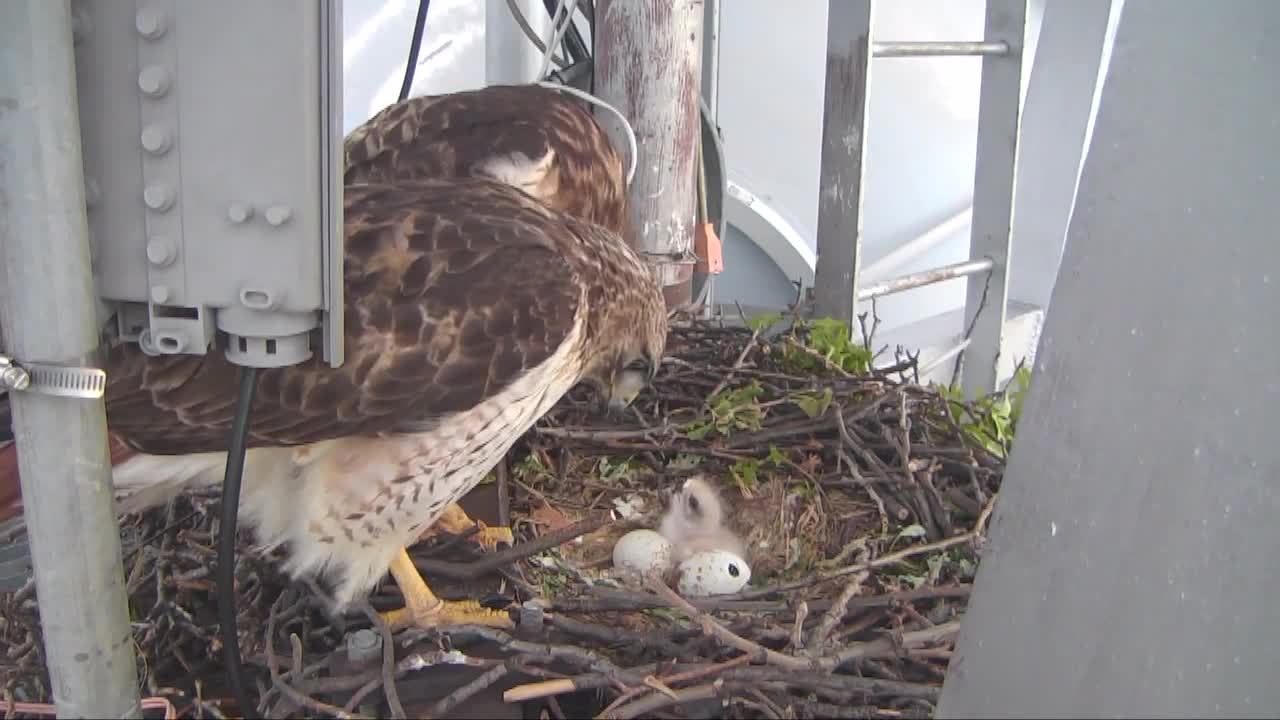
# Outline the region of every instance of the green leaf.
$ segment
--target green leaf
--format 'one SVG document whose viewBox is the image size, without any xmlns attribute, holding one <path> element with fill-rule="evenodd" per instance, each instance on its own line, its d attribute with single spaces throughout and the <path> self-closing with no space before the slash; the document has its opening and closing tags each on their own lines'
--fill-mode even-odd
<svg viewBox="0 0 1280 720">
<path fill-rule="evenodd" d="M 642 466 L 635 462 L 631 457 L 615 462 L 608 457 L 601 457 L 597 464 L 597 470 L 600 480 L 611 483 L 624 481 L 632 477 Z"/>
<path fill-rule="evenodd" d="M 748 319 L 746 322 L 747 326 L 753 331 L 762 331 L 782 320 L 782 314 L 778 313 L 765 313 Z"/>
<path fill-rule="evenodd" d="M 697 421 L 686 426 L 685 433 L 689 439 L 696 440 L 701 440 L 707 437 L 711 433 L 714 428 L 713 422 L 705 421 Z"/>
<path fill-rule="evenodd" d="M 826 413 L 833 399 L 833 393 L 832 388 L 826 387 L 821 394 L 815 393 L 796 393 L 790 398 L 811 419 L 819 417 Z"/>
<path fill-rule="evenodd" d="M 911 585 L 913 589 L 919 589 L 926 581 L 928 577 L 924 575 L 904 574 L 899 576 L 902 580 L 907 582 Z"/>
<path fill-rule="evenodd" d="M 754 488 L 758 481 L 758 474 L 760 465 L 759 461 L 751 459 L 737 461 L 730 469 L 732 475 L 739 483 L 748 488 Z"/>
<path fill-rule="evenodd" d="M 927 533 L 926 529 L 921 525 L 917 523 L 902 528 L 897 534 L 895 539 L 906 538 L 918 538 L 925 537 Z"/>
<path fill-rule="evenodd" d="M 786 454 L 773 445 L 770 445 L 770 447 L 766 462 L 779 469 L 786 465 L 788 461 Z"/>
<path fill-rule="evenodd" d="M 694 468 L 700 465 L 704 460 L 703 456 L 687 453 L 679 453 L 667 463 L 667 469 L 672 470 L 685 470 Z"/>
</svg>

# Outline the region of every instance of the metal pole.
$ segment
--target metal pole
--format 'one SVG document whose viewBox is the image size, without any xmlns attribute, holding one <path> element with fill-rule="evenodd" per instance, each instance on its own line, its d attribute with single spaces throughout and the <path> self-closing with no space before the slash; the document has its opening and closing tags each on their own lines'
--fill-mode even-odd
<svg viewBox="0 0 1280 720">
<path fill-rule="evenodd" d="M 8 0 L 0 5 L 0 324 L 5 328 L 6 351 L 19 360 L 94 367 L 98 338 L 87 226 L 70 7 L 68 0 Z M 25 517 L 29 534 L 48 668 L 58 717 L 140 717 L 137 671 L 125 595 L 119 530 L 113 510 L 105 411 L 102 400 L 45 396 L 19 391 L 11 393 Z"/>
<path fill-rule="evenodd" d="M 965 394 L 972 398 L 994 391 L 997 386 L 1007 310 L 1008 281 L 1007 266 L 1011 248 L 1011 230 L 1016 182 L 1016 168 L 1020 129 L 1022 68 L 1027 0 L 987 0 L 985 34 L 986 42 L 1005 42 L 1010 48 L 1008 55 L 983 57 L 977 135 L 973 211 L 971 228 L 970 259 L 990 258 L 993 262 L 991 273 L 985 276 L 970 276 L 966 296 L 964 328 L 971 328 L 971 343 L 963 356 L 962 383 Z"/>
<path fill-rule="evenodd" d="M 874 0 L 829 0 L 818 218 L 817 251 L 814 286 L 814 315 L 842 320 L 852 328 L 856 313 L 861 257 L 862 229 L 861 215 L 862 193 L 864 188 L 870 71 L 868 52 L 874 14 Z"/>
<path fill-rule="evenodd" d="M 632 124 L 639 145 L 637 171 L 629 192 L 635 245 L 653 265 L 670 306 L 684 305 L 692 300 L 692 278 L 696 260 L 693 250 L 696 217 L 697 147 L 701 128 L 699 107 L 704 9 L 702 0 L 601 0 L 597 5 L 596 95 L 621 111 Z M 626 147 L 623 131 L 612 113 L 600 112 L 596 114 L 618 147 Z"/>
<path fill-rule="evenodd" d="M 971 56 L 1001 56 L 1008 55 L 1010 50 L 1008 43 L 1002 42 L 961 42 L 902 41 L 898 42 L 877 42 L 873 44 L 873 56 L 878 58 L 909 57 L 948 57 Z"/>
<path fill-rule="evenodd" d="M 992 260 L 988 258 L 971 260 L 897 277 L 870 285 L 859 290 L 858 299 L 864 301 L 946 281 L 978 274 L 991 270 L 993 266 Z"/>
</svg>

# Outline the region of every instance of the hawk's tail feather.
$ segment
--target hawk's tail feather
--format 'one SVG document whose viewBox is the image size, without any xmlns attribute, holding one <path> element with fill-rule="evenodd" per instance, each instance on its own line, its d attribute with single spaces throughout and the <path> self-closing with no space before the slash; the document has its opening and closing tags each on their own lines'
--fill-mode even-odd
<svg viewBox="0 0 1280 720">
<path fill-rule="evenodd" d="M 225 451 L 174 456 L 162 455 L 135 454 L 125 462 L 113 465 L 113 482 L 117 499 L 117 516 L 141 512 L 165 504 L 185 490 L 219 485 L 223 481 L 226 459 Z"/>
<path fill-rule="evenodd" d="M 164 504 L 186 488 L 213 485 L 221 482 L 226 453 L 209 453 L 196 455 L 176 456 L 147 455 L 136 452 L 112 435 L 109 444 L 118 517 Z M 0 523 L 22 514 L 23 509 L 18 464 L 17 446 L 11 441 L 0 441 Z"/>
<path fill-rule="evenodd" d="M 187 486 L 199 483 L 211 477 L 217 482 L 221 477 L 222 463 L 201 458 L 140 455 L 112 436 L 110 446 L 118 518 L 130 512 L 143 510 L 165 502 Z M 20 485 L 17 446 L 12 442 L 0 443 L 0 592 L 12 592 L 22 587 L 31 577 L 30 549 L 27 540 Z"/>
</svg>

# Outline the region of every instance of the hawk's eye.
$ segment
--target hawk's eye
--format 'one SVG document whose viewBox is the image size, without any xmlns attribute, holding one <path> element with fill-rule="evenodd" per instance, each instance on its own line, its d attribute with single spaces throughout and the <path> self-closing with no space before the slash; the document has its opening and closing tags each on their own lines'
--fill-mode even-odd
<svg viewBox="0 0 1280 720">
<path fill-rule="evenodd" d="M 650 365 L 646 358 L 642 357 L 631 362 L 626 366 L 626 370 L 630 371 L 639 372 L 648 375 L 650 372 Z"/>
</svg>

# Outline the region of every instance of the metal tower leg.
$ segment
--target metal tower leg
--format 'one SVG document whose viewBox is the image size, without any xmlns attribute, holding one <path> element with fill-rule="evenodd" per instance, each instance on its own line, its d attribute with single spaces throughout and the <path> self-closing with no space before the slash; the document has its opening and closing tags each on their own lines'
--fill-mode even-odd
<svg viewBox="0 0 1280 720">
<path fill-rule="evenodd" d="M 0 4 L 0 324 L 5 328 L 6 352 L 23 361 L 93 367 L 99 337 L 88 238 L 69 0 L 10 0 Z M 103 400 L 49 396 L 14 388 L 11 393 L 25 514 L 29 534 L 46 654 L 58 717 L 140 717 L 134 648 L 127 610 L 118 526 L 113 508 Z"/>
</svg>

